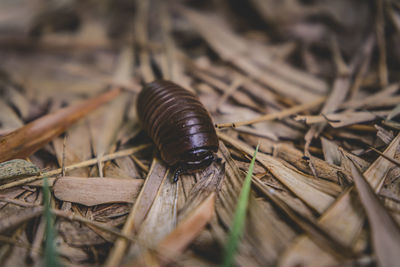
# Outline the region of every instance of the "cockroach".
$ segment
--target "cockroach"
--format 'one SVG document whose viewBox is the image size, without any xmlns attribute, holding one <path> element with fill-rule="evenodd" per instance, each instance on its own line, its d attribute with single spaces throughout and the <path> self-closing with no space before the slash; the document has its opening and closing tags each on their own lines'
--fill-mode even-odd
<svg viewBox="0 0 400 267">
<path fill-rule="evenodd" d="M 218 138 L 211 117 L 205 108 L 194 94 L 189 91 L 170 81 L 162 80 L 157 80 L 144 86 L 137 99 L 137 114 L 143 128 L 153 141 L 158 149 L 160 153 L 162 160 L 175 170 L 174 179 L 175 183 L 181 173 L 193 173 L 202 170 L 211 164 L 215 158 L 214 154 L 219 150 Z"/>
</svg>

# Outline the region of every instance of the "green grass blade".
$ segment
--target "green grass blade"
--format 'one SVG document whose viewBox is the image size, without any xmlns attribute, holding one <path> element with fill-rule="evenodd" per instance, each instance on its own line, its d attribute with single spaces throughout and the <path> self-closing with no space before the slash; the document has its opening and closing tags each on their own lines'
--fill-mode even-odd
<svg viewBox="0 0 400 267">
<path fill-rule="evenodd" d="M 250 164 L 248 172 L 246 177 L 240 194 L 239 199 L 235 213 L 233 222 L 226 247 L 225 248 L 225 254 L 222 266 L 227 267 L 232 266 L 237 250 L 242 233 L 244 228 L 247 208 L 251 186 L 251 179 L 253 172 L 256 156 L 259 146 L 258 144 Z"/>
<path fill-rule="evenodd" d="M 56 249 L 55 242 L 54 217 L 51 212 L 50 197 L 50 192 L 48 184 L 48 180 L 47 177 L 44 177 L 43 192 L 44 212 L 46 223 L 45 231 L 46 235 L 45 249 L 44 253 L 45 259 L 45 267 L 55 267 L 60 266 L 58 262 Z"/>
</svg>

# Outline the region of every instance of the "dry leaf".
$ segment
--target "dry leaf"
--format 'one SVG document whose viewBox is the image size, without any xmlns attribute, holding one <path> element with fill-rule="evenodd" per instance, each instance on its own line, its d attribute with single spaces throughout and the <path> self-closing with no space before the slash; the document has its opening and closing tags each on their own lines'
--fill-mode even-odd
<svg viewBox="0 0 400 267">
<path fill-rule="evenodd" d="M 4 136 L 0 137 L 0 162 L 16 158 L 25 158 L 33 153 L 64 131 L 73 123 L 101 105 L 111 100 L 120 93 L 120 89 L 117 88 L 77 105 L 61 109 L 51 114 L 46 115 Z"/>
<path fill-rule="evenodd" d="M 118 202 L 133 203 L 137 196 L 144 181 L 140 179 L 110 178 L 89 177 L 91 178 L 72 177 L 64 176 L 66 177 L 59 178 L 53 186 L 55 197 L 61 200 L 91 206 L 108 203 L 116 203 Z"/>
<path fill-rule="evenodd" d="M 372 238 L 375 252 L 380 266 L 388 267 L 397 265 L 400 259 L 400 229 L 388 211 L 384 207 L 371 187 L 358 168 L 351 162 L 351 170 L 359 196 L 367 215 L 372 232 Z"/>
<path fill-rule="evenodd" d="M 129 263 L 123 266 L 144 266 L 142 265 L 150 266 L 156 262 L 160 266 L 164 266 L 175 261 L 178 256 L 183 253 L 184 249 L 193 241 L 204 228 L 214 214 L 215 193 L 211 193 L 198 207 L 194 208 L 190 214 L 177 225 L 178 226 L 159 242 L 155 249 L 156 252 L 148 251 L 133 262 Z"/>
</svg>

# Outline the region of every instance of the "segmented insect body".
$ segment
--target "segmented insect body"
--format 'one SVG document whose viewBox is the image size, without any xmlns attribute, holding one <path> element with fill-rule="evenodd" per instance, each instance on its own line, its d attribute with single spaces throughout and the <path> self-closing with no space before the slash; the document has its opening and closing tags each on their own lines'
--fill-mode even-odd
<svg viewBox="0 0 400 267">
<path fill-rule="evenodd" d="M 202 169 L 210 165 L 214 158 L 214 154 L 218 149 L 218 140 L 215 129 L 210 116 L 208 112 L 195 95 L 176 84 L 169 81 L 162 80 L 158 80 L 146 85 L 140 93 L 137 100 L 137 108 L 138 116 L 143 128 L 152 139 L 160 152 L 162 158 L 168 165 L 176 167 L 174 179 L 176 181 L 180 173 L 191 173 Z"/>
</svg>

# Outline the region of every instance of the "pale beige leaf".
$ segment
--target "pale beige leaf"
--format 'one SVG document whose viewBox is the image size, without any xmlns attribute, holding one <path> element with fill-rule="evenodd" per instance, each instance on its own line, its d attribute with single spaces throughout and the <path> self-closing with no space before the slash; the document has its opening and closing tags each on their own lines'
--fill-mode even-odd
<svg viewBox="0 0 400 267">
<path fill-rule="evenodd" d="M 167 167 L 161 162 L 156 158 L 154 158 L 151 167 L 147 176 L 144 184 L 134 205 L 131 210 L 122 230 L 122 233 L 128 235 L 132 234 L 133 231 L 138 229 L 144 220 L 150 209 L 156 197 L 162 183 L 165 180 L 169 173 Z M 124 238 L 120 238 L 115 241 L 114 246 L 110 253 L 105 265 L 110 267 L 115 266 L 119 264 L 128 246 L 128 242 Z"/>
<path fill-rule="evenodd" d="M 143 255 L 131 265 L 129 264 L 126 266 L 134 266 L 139 265 L 140 260 L 148 263 L 148 257 L 155 257 L 152 260 L 158 261 L 161 266 L 168 264 L 179 256 L 184 250 L 199 234 L 210 220 L 214 214 L 215 193 L 213 191 L 198 207 L 194 208 L 188 216 L 178 224 L 176 228 L 172 231 L 160 241 L 156 248 L 157 254 L 153 254 L 149 251 L 144 252 L 148 255 Z"/>
<path fill-rule="evenodd" d="M 66 177 L 59 178 L 53 186 L 55 196 L 59 199 L 65 201 L 82 204 L 87 206 L 91 206 L 108 203 L 115 203 L 119 202 L 132 203 L 136 198 L 144 181 L 140 179 L 108 178 L 101 178 L 95 177 L 87 178 L 64 176 Z"/>
</svg>

